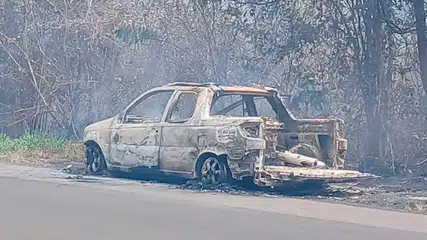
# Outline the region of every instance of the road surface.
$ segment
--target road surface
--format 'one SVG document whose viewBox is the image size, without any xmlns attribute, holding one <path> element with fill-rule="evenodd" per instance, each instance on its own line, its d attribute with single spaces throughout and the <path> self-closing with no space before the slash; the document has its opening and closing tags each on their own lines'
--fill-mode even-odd
<svg viewBox="0 0 427 240">
<path fill-rule="evenodd" d="M 53 173 L 49 170 L 5 165 L 0 165 L 0 192 L 1 196 L 0 215 L 0 239 L 11 240 L 19 239 L 44 240 L 89 239 L 93 240 L 122 239 L 204 239 L 208 240 L 237 239 L 349 239 L 396 239 L 427 240 L 427 216 L 392 212 L 292 199 L 240 196 L 206 193 L 197 193 L 168 188 L 162 185 L 144 184 L 132 181 L 93 178 L 84 180 L 67 179 L 66 174 Z"/>
</svg>

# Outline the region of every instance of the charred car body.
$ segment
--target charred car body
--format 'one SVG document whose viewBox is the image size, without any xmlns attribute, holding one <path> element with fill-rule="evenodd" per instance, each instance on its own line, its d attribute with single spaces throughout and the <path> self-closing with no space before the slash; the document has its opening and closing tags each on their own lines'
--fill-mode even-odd
<svg viewBox="0 0 427 240">
<path fill-rule="evenodd" d="M 290 180 L 301 180 L 342 181 L 372 177 L 372 175 L 355 171 L 344 170 L 344 161 L 347 149 L 347 141 L 339 135 L 343 121 L 339 119 L 295 119 L 285 106 L 276 89 L 268 87 L 255 86 L 251 87 L 233 86 L 224 86 L 211 83 L 184 83 L 176 82 L 152 89 L 144 93 L 136 99 L 122 112 L 115 117 L 98 122 L 86 127 L 84 134 L 84 143 L 86 147 L 86 167 L 88 172 L 95 173 L 106 168 L 110 171 L 130 171 L 138 167 L 189 178 L 196 178 L 213 184 L 250 177 L 257 185 L 266 186 L 279 185 Z"/>
</svg>

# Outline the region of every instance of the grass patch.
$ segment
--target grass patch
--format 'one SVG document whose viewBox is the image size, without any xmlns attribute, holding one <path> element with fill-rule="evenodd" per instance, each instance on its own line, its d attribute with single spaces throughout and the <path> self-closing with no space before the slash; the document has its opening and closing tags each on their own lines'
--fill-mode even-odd
<svg viewBox="0 0 427 240">
<path fill-rule="evenodd" d="M 63 139 L 33 134 L 27 134 L 17 138 L 12 138 L 4 134 L 0 133 L 0 161 L 3 161 L 22 164 L 39 165 L 66 164 L 79 163 L 83 163 L 84 157 L 84 145 L 80 142 L 74 143 Z"/>
<path fill-rule="evenodd" d="M 22 152 L 36 150 L 58 150 L 63 149 L 68 142 L 66 140 L 52 137 L 33 134 L 28 134 L 24 135 L 19 138 L 14 139 L 10 137 L 5 134 L 0 134 L 0 152 Z"/>
</svg>

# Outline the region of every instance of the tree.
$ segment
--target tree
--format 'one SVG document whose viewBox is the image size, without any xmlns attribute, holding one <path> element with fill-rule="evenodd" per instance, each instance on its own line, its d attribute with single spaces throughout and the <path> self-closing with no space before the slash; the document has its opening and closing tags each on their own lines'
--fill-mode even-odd
<svg viewBox="0 0 427 240">
<path fill-rule="evenodd" d="M 424 96 L 426 59 L 424 9 L 422 1 L 396 0 L 291 0 L 287 1 L 265 0 L 202 0 L 126 1 L 110 0 L 88 1 L 52 0 L 30 1 L 0 1 L 0 63 L 0 130 L 16 136 L 31 131 L 78 138 L 87 124 L 116 114 L 140 93 L 150 87 L 172 81 L 212 81 L 228 84 L 259 84 L 274 85 L 284 94 L 292 96 L 293 113 L 298 117 L 339 116 L 345 119 L 344 136 L 349 139 L 348 161 L 356 165 L 395 165 L 416 166 L 417 161 L 427 154 L 427 131 L 424 126 L 427 119 Z"/>
<path fill-rule="evenodd" d="M 424 0 L 413 0 L 413 4 L 415 15 L 415 20 L 417 40 L 417 43 L 419 58 L 420 73 L 422 82 L 423 83 L 424 91 L 427 95 L 427 39 L 426 32 L 427 32 L 425 15 L 426 15 Z"/>
</svg>

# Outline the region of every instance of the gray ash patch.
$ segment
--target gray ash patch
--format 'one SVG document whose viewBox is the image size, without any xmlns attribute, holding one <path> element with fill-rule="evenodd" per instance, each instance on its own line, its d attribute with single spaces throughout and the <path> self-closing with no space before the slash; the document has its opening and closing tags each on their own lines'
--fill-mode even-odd
<svg viewBox="0 0 427 240">
<path fill-rule="evenodd" d="M 197 181 L 188 181 L 184 184 L 178 184 L 170 185 L 169 188 L 181 189 L 187 191 L 191 191 L 209 193 L 217 193 L 237 195 L 257 196 L 268 197 L 282 197 L 314 200 L 318 201 L 343 204 L 353 206 L 365 207 L 386 210 L 427 214 L 427 191 L 424 186 L 427 182 L 422 181 L 421 186 L 414 185 L 414 181 L 410 181 L 405 184 L 393 184 L 395 180 L 382 179 L 380 183 L 369 183 L 363 182 L 347 184 L 327 184 L 320 186 L 316 184 L 305 184 L 291 185 L 280 188 L 262 188 L 249 184 L 223 184 L 215 186 L 204 185 Z"/>
<path fill-rule="evenodd" d="M 307 199 L 337 198 L 344 197 L 343 192 L 332 189 L 325 185 L 323 186 L 306 184 L 292 185 L 279 188 L 263 188 L 249 183 L 223 184 L 212 186 L 214 185 L 205 185 L 198 181 L 191 180 L 183 184 L 170 186 L 171 188 L 187 190 L 191 191 L 204 192 L 216 193 L 216 192 L 228 194 L 239 195 L 261 196 L 276 197 L 291 197 Z"/>
<path fill-rule="evenodd" d="M 272 197 L 281 197 L 305 199 L 356 206 L 423 214 L 427 214 L 427 179 L 423 178 L 403 178 L 393 177 L 363 181 L 357 183 L 337 184 L 327 184 L 323 185 L 315 184 L 290 184 L 281 188 L 262 188 L 255 185 L 251 181 L 236 182 L 229 184 L 223 184 L 216 186 L 205 185 L 198 181 L 192 180 L 187 181 L 182 179 L 170 177 L 161 174 L 147 175 L 113 174 L 104 172 L 96 176 L 105 177 L 112 177 L 133 180 L 141 182 L 145 184 L 160 184 L 175 189 L 181 189 L 185 191 L 190 191 L 215 194 L 225 194 L 249 196 Z M 71 175 L 70 179 L 79 179 L 83 176 L 86 177 L 84 164 L 60 164 L 51 166 L 51 167 Z"/>
</svg>

